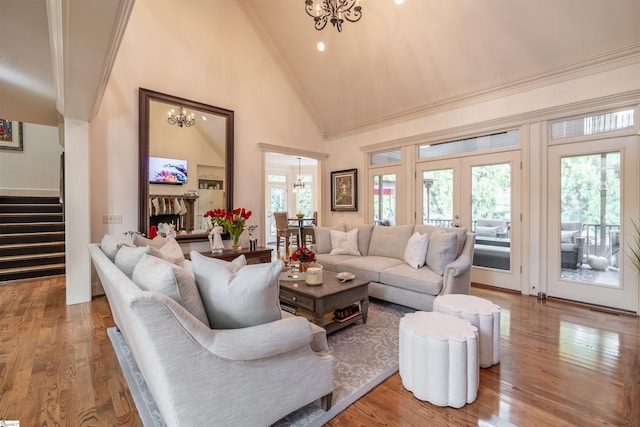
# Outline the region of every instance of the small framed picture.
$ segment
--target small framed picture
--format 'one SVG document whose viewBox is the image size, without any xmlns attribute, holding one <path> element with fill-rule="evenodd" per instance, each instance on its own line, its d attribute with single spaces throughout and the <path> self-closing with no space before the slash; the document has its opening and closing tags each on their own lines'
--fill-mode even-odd
<svg viewBox="0 0 640 427">
<path fill-rule="evenodd" d="M 0 119 L 0 150 L 10 150 L 23 151 L 23 124 L 24 123 L 10 120 Z"/>
<path fill-rule="evenodd" d="M 357 211 L 357 169 L 348 169 L 350 170 L 335 171 L 331 172 L 331 211 Z"/>
</svg>

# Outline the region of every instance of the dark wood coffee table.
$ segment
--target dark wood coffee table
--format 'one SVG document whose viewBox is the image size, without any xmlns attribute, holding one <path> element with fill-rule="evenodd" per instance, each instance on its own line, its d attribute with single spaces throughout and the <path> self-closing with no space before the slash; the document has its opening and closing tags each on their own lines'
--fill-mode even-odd
<svg viewBox="0 0 640 427">
<path fill-rule="evenodd" d="M 307 310 L 312 313 L 312 319 L 314 323 L 324 328 L 329 334 L 361 319 L 366 324 L 368 309 L 368 281 L 357 277 L 344 283 L 339 281 L 336 277 L 336 273 L 325 271 L 323 275 L 323 284 L 318 286 L 308 286 L 303 279 L 285 279 L 281 275 L 280 286 L 280 301 L 285 305 L 298 309 Z M 360 313 L 343 321 L 334 320 L 329 323 L 325 322 L 325 315 L 339 309 L 348 307 L 358 302 L 360 306 Z"/>
</svg>

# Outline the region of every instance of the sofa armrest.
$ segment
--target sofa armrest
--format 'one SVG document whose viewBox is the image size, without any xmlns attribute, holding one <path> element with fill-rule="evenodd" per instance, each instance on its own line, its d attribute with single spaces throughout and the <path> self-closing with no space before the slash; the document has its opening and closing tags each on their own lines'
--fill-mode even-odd
<svg viewBox="0 0 640 427">
<path fill-rule="evenodd" d="M 453 277 L 458 277 L 462 275 L 467 272 L 471 265 L 469 257 L 465 254 L 461 254 L 458 258 L 446 266 L 443 275 L 449 275 Z"/>
<path fill-rule="evenodd" d="M 252 327 L 230 330 L 217 330 L 215 339 L 210 348 L 210 352 L 226 359 L 244 361 L 262 359 L 291 351 L 309 344 L 312 339 L 311 328 L 308 321 L 302 317 L 292 317 Z"/>
<path fill-rule="evenodd" d="M 145 298 L 134 301 L 132 305 L 140 317 L 150 322 L 158 323 L 160 319 L 159 312 L 165 312 L 167 316 L 167 327 L 171 324 L 171 318 L 195 341 L 205 350 L 221 358 L 232 360 L 256 360 L 274 356 L 308 345 L 312 339 L 311 327 L 306 319 L 302 317 L 287 318 L 255 326 L 235 329 L 211 329 L 195 318 L 176 302 L 165 296 L 150 292 L 143 292 Z"/>
</svg>

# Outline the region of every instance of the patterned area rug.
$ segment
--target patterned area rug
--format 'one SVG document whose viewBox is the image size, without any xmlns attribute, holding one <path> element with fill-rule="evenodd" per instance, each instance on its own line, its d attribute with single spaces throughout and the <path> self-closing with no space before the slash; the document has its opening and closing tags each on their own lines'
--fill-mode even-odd
<svg viewBox="0 0 640 427">
<path fill-rule="evenodd" d="M 308 405 L 280 420 L 275 426 L 309 427 L 320 426 L 327 422 L 383 381 L 398 371 L 398 332 L 400 318 L 406 313 L 415 311 L 409 308 L 373 299 L 369 305 L 367 324 L 358 322 L 328 336 L 329 351 L 336 359 L 334 379 L 335 383 L 332 409 L 326 413 L 319 407 L 317 402 Z M 145 382 L 122 335 L 114 328 L 109 328 L 108 332 L 140 416 L 146 427 L 165 425 Z"/>
</svg>

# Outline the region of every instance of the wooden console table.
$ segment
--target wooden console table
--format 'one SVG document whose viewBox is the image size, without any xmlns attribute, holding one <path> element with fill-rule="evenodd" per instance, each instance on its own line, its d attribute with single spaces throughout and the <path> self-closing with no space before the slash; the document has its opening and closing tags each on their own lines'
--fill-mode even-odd
<svg viewBox="0 0 640 427">
<path fill-rule="evenodd" d="M 199 252 L 203 255 L 209 257 L 227 261 L 231 261 L 241 255 L 246 256 L 247 264 L 270 263 L 271 261 L 272 253 L 272 249 L 268 249 L 263 247 L 258 247 L 256 250 L 252 251 L 248 249 L 243 249 L 235 250 L 229 249 L 225 250 L 221 253 L 217 253 L 215 254 L 210 251 Z M 190 259 L 189 254 L 185 254 L 185 258 Z"/>
</svg>

